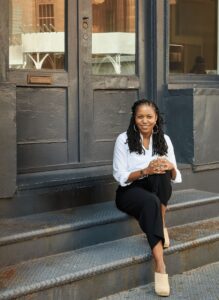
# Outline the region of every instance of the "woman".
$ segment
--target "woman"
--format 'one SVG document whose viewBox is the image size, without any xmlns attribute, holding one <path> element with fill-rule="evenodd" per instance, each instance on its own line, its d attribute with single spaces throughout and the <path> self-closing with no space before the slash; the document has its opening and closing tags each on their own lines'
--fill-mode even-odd
<svg viewBox="0 0 219 300">
<path fill-rule="evenodd" d="M 155 264 L 155 292 L 161 296 L 168 296 L 170 293 L 170 289 L 163 256 L 163 248 L 169 247 L 169 238 L 167 229 L 165 225 L 165 216 L 167 204 L 172 192 L 171 182 L 182 182 L 181 175 L 177 167 L 173 147 L 170 138 L 163 133 L 163 120 L 156 104 L 148 100 L 143 99 L 135 102 L 132 108 L 132 114 L 129 126 L 127 131 L 119 135 L 115 144 L 113 162 L 113 173 L 114 177 L 120 184 L 116 193 L 116 206 L 122 211 L 136 218 L 141 228 L 146 235 L 151 248 Z"/>
</svg>

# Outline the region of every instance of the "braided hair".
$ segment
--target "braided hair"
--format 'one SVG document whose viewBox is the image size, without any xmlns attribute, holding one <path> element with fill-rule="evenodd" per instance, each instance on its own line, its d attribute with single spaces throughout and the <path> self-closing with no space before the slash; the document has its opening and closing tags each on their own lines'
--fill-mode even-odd
<svg viewBox="0 0 219 300">
<path fill-rule="evenodd" d="M 129 148 L 130 152 L 135 152 L 139 154 L 141 154 L 145 152 L 142 146 L 142 144 L 139 130 L 138 129 L 136 125 L 135 127 L 135 119 L 137 108 L 142 105 L 146 105 L 152 107 L 155 112 L 157 116 L 156 126 L 155 124 L 156 131 L 152 133 L 153 135 L 153 146 L 152 150 L 153 155 L 158 155 L 162 156 L 166 154 L 167 154 L 167 149 L 168 147 L 164 137 L 163 126 L 163 119 L 156 104 L 153 102 L 149 100 L 145 99 L 141 99 L 141 100 L 136 101 L 132 107 L 132 115 L 131 117 L 129 126 L 127 130 L 127 141 Z"/>
</svg>

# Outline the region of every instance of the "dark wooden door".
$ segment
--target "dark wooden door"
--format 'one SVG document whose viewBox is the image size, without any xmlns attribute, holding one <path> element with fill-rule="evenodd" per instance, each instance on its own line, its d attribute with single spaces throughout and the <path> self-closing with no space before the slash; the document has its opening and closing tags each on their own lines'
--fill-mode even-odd
<svg viewBox="0 0 219 300">
<path fill-rule="evenodd" d="M 95 161 L 105 163 L 111 162 L 115 139 L 118 134 L 126 130 L 130 118 L 131 106 L 135 100 L 146 95 L 145 60 L 145 10 L 146 6 L 145 1 L 109 0 L 101 1 L 81 0 L 79 4 L 79 80 L 80 84 L 79 91 L 80 99 L 79 114 L 80 118 L 79 122 L 80 126 L 80 160 L 84 162 Z"/>
</svg>

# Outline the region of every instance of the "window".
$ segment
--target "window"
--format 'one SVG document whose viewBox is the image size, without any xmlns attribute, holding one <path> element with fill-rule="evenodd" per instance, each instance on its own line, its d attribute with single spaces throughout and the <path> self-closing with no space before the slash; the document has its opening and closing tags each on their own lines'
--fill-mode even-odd
<svg viewBox="0 0 219 300">
<path fill-rule="evenodd" d="M 218 0 L 169 0 L 170 10 L 170 38 L 169 53 L 170 73 L 213 74 L 218 74 L 218 40 L 217 36 L 218 28 Z"/>
<path fill-rule="evenodd" d="M 9 47 L 9 68 L 14 69 L 64 69 L 65 52 L 64 11 L 64 0 L 10 0 Z"/>
<path fill-rule="evenodd" d="M 93 21 L 92 46 L 92 68 L 93 74 L 100 75 L 132 75 L 136 73 L 136 23 L 136 0 L 92 0 Z"/>
</svg>

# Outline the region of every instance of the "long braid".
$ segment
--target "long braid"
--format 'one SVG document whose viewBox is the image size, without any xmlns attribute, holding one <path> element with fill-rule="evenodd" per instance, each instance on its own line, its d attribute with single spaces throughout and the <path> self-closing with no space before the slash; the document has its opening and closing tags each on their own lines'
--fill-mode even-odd
<svg viewBox="0 0 219 300">
<path fill-rule="evenodd" d="M 130 152 L 135 152 L 139 154 L 145 153 L 144 152 L 144 150 L 142 146 L 141 140 L 140 133 L 136 126 L 135 125 L 135 117 L 137 108 L 141 105 L 144 105 L 151 106 L 154 110 L 157 115 L 157 121 L 155 127 L 155 131 L 153 134 L 153 155 L 157 155 L 156 154 L 161 156 L 167 154 L 167 145 L 164 137 L 163 126 L 163 119 L 156 104 L 153 102 L 145 99 L 141 99 L 141 100 L 136 101 L 132 107 L 132 115 L 129 126 L 127 130 L 127 141 L 129 148 Z"/>
</svg>

